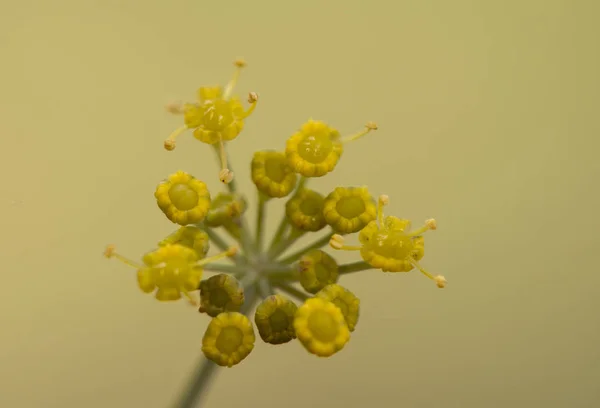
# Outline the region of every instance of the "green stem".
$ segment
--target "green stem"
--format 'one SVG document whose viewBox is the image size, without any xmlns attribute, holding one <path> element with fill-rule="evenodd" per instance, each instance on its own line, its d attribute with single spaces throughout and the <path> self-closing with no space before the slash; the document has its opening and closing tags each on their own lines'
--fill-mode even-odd
<svg viewBox="0 0 600 408">
<path fill-rule="evenodd" d="M 289 284 L 281 282 L 280 284 L 279 281 L 276 285 L 277 288 L 281 290 L 303 302 L 307 300 L 310 296 L 293 286 Z"/>
<path fill-rule="evenodd" d="M 219 366 L 213 362 L 207 359 L 203 356 L 192 376 L 189 384 L 174 407 L 175 408 L 193 408 L 201 406 L 200 402 L 205 396 L 211 381 L 213 380 Z M 257 298 L 254 282 L 244 287 L 246 300 L 240 311 L 242 314 L 249 314 L 254 306 Z"/>
<path fill-rule="evenodd" d="M 205 227 L 203 230 L 206 232 L 211 242 L 218 248 L 222 251 L 227 251 L 230 246 L 221 238 L 219 234 L 209 227 Z M 245 263 L 244 259 L 238 254 L 228 259 L 230 259 L 237 264 L 241 264 Z"/>
<path fill-rule="evenodd" d="M 298 239 L 305 234 L 305 231 L 299 230 L 293 227 L 287 238 L 281 240 L 277 243 L 273 249 L 269 251 L 268 255 L 269 259 L 275 260 L 280 254 L 284 252 Z"/>
<path fill-rule="evenodd" d="M 237 183 L 235 178 L 235 174 L 234 172 L 234 177 L 232 181 L 230 183 L 226 184 L 226 186 L 230 193 L 236 193 L 237 189 Z M 219 144 L 217 143 L 212 145 L 214 152 L 216 153 L 217 159 L 219 163 L 219 169 L 220 167 L 220 159 Z M 229 156 L 227 159 L 229 170 L 233 172 L 233 171 L 229 163 Z"/>
<path fill-rule="evenodd" d="M 208 264 L 204 266 L 203 265 L 203 269 L 207 271 L 216 272 L 221 272 L 233 274 L 238 274 L 243 273 L 245 272 L 245 268 L 235 265 Z"/>
<path fill-rule="evenodd" d="M 268 199 L 262 192 L 258 192 L 258 207 L 257 211 L 256 232 L 256 237 L 255 241 L 256 245 L 256 249 L 259 254 L 262 250 L 263 239 L 264 233 L 263 235 L 264 223 L 265 205 Z"/>
<path fill-rule="evenodd" d="M 291 281 L 298 282 L 300 275 L 300 273 L 297 267 L 290 267 L 283 270 L 268 272 L 267 271 L 266 275 L 270 281 L 275 283 L 279 283 L 283 281 Z"/>
<path fill-rule="evenodd" d="M 240 231 L 240 241 L 242 248 L 248 259 L 252 258 L 256 253 L 255 242 L 253 242 L 249 229 L 249 226 L 246 220 L 245 214 L 240 217 L 239 233 Z"/>
<path fill-rule="evenodd" d="M 274 236 L 269 247 L 269 252 L 275 248 L 275 247 L 281 240 L 285 234 L 287 229 L 290 225 L 288 221 L 287 216 L 284 209 L 284 213 Z M 295 196 L 301 188 L 302 189 L 306 184 L 308 179 L 301 175 L 299 182 L 298 182 L 294 191 L 291 195 L 291 197 Z"/>
<path fill-rule="evenodd" d="M 345 274 L 373 269 L 371 265 L 367 263 L 362 261 L 361 261 L 356 262 L 342 265 L 338 267 L 338 273 L 341 274 Z"/>
<path fill-rule="evenodd" d="M 310 251 L 314 249 L 318 249 L 328 244 L 333 234 L 334 233 L 329 233 L 320 239 L 300 250 L 286 257 L 277 263 L 286 264 L 291 264 L 299 259 L 305 254 Z"/>
<path fill-rule="evenodd" d="M 262 298 L 265 299 L 270 296 L 274 294 L 274 291 L 270 281 L 265 278 L 261 278 L 256 281 L 256 285 L 257 291 Z"/>
<path fill-rule="evenodd" d="M 274 236 L 273 236 L 269 249 L 269 251 L 273 250 L 278 243 L 283 237 L 285 234 L 287 229 L 290 225 L 288 221 L 287 216 L 284 209 L 284 213 L 279 225 Z"/>
</svg>

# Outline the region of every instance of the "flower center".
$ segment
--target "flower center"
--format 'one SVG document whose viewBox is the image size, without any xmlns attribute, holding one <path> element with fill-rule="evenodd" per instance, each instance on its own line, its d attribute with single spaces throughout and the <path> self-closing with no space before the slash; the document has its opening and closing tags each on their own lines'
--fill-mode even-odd
<svg viewBox="0 0 600 408">
<path fill-rule="evenodd" d="M 314 267 L 315 273 L 315 275 L 318 281 L 324 283 L 329 281 L 330 273 L 330 272 L 324 265 L 320 263 L 316 263 Z"/>
<path fill-rule="evenodd" d="M 222 329 L 216 340 L 216 346 L 219 351 L 225 354 L 230 354 L 238 350 L 242 344 L 243 340 L 243 333 L 239 328 L 230 326 Z"/>
<path fill-rule="evenodd" d="M 272 327 L 273 331 L 278 332 L 286 330 L 289 326 L 290 322 L 288 317 L 284 311 L 280 309 L 276 309 L 273 313 L 269 318 L 269 322 L 271 327 Z"/>
<path fill-rule="evenodd" d="M 227 304 L 230 299 L 228 294 L 224 289 L 220 288 L 216 288 L 210 291 L 210 303 L 216 307 L 218 308 L 222 308 Z"/>
<path fill-rule="evenodd" d="M 367 246 L 377 254 L 386 257 L 400 260 L 407 259 L 411 254 L 414 248 L 414 244 L 412 238 L 399 231 L 382 231 L 375 233 Z"/>
<path fill-rule="evenodd" d="M 308 328 L 316 339 L 322 342 L 330 342 L 334 340 L 338 334 L 337 322 L 331 314 L 322 310 L 313 311 L 307 320 Z"/>
<path fill-rule="evenodd" d="M 287 174 L 285 161 L 278 158 L 268 158 L 265 163 L 265 171 L 268 178 L 278 183 L 282 182 Z"/>
<path fill-rule="evenodd" d="M 207 102 L 203 105 L 203 118 L 204 126 L 207 130 L 216 131 L 222 131 L 233 122 L 234 118 L 232 110 L 229 103 L 227 101 L 218 99 L 213 101 Z"/>
<path fill-rule="evenodd" d="M 170 188 L 168 193 L 170 200 L 175 207 L 179 210 L 184 211 L 189 210 L 195 207 L 198 203 L 199 198 L 197 192 L 184 183 L 179 183 L 174 185 Z"/>
<path fill-rule="evenodd" d="M 329 155 L 333 149 L 333 143 L 328 134 L 309 134 L 298 144 L 298 153 L 302 158 L 310 163 L 315 164 L 322 163 Z"/>
<path fill-rule="evenodd" d="M 337 212 L 343 217 L 347 219 L 351 219 L 359 216 L 364 213 L 366 209 L 364 201 L 359 197 L 352 196 L 350 197 L 343 197 L 337 202 L 336 207 Z"/>
<path fill-rule="evenodd" d="M 299 207 L 302 213 L 308 216 L 313 216 L 317 215 L 321 212 L 323 208 L 322 203 L 320 200 L 311 199 L 301 200 Z"/>
</svg>

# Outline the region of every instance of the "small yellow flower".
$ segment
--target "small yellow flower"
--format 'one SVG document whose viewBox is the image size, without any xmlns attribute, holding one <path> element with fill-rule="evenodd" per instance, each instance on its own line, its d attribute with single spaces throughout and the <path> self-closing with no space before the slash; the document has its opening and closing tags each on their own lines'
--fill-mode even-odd
<svg viewBox="0 0 600 408">
<path fill-rule="evenodd" d="M 303 231 L 317 232 L 327 225 L 323 213 L 325 198 L 320 194 L 312 190 L 301 188 L 286 204 L 286 215 L 291 224 L 296 228 Z"/>
<path fill-rule="evenodd" d="M 197 252 L 184 246 L 176 244 L 167 244 L 154 251 L 147 254 L 143 257 L 143 262 L 145 266 L 140 268 L 137 273 L 138 284 L 141 290 L 146 293 L 151 293 L 155 292 L 155 297 L 160 301 L 171 301 L 180 299 L 182 293 L 187 297 L 189 297 L 188 293 L 197 289 L 201 280 L 203 269 L 197 265 L 198 258 Z"/>
<path fill-rule="evenodd" d="M 244 197 L 237 194 L 219 193 L 212 201 L 208 212 L 204 221 L 205 225 L 211 227 L 219 227 L 234 221 L 246 211 L 247 203 Z"/>
<path fill-rule="evenodd" d="M 372 122 L 367 123 L 364 129 L 352 135 L 342 138 L 337 130 L 329 126 L 323 122 L 310 119 L 294 134 L 288 139 L 286 147 L 286 153 L 290 166 L 298 173 L 306 177 L 320 177 L 334 170 L 343 152 L 343 144 L 349 142 L 353 141 L 365 135 L 371 131 L 377 129 L 377 125 Z"/>
<path fill-rule="evenodd" d="M 254 347 L 255 337 L 253 327 L 249 319 L 244 315 L 238 312 L 224 312 L 213 318 L 207 328 L 202 343 L 202 350 L 206 357 L 221 366 L 231 367 L 239 363 L 248 356 Z"/>
<path fill-rule="evenodd" d="M 321 298 L 310 298 L 297 310 L 294 322 L 294 326 L 297 337 L 304 347 L 311 353 L 321 357 L 327 357 L 332 355 L 341 350 L 349 340 L 350 336 L 350 332 L 340 309 L 333 303 Z"/>
<path fill-rule="evenodd" d="M 244 126 L 244 121 L 255 109 L 258 98 L 257 93 L 251 92 L 248 97 L 248 101 L 251 105 L 248 111 L 244 109 L 239 98 L 233 97 L 232 93 L 242 68 L 246 65 L 242 59 L 235 62 L 236 69 L 233 77 L 224 90 L 221 86 L 209 87 L 202 87 L 198 89 L 198 101 L 194 103 L 185 103 L 179 110 L 169 106 L 170 111 L 183 114 L 184 125 L 174 131 L 164 142 L 165 149 L 172 150 L 176 147 L 176 138 L 189 129 L 193 129 L 194 137 L 204 143 L 217 146 L 220 152 L 221 163 L 222 167 L 220 174 L 221 182 L 228 183 L 233 179 L 233 174 L 228 170 L 224 143 L 235 139 L 240 133 Z"/>
<path fill-rule="evenodd" d="M 159 184 L 155 192 L 155 196 L 159 207 L 169 219 L 173 222 L 183 226 L 202 221 L 209 210 L 211 200 L 210 195 L 205 183 L 182 171 L 178 171 Z"/>
<path fill-rule="evenodd" d="M 319 249 L 314 249 L 303 255 L 299 262 L 300 282 L 303 288 L 310 293 L 316 293 L 328 285 L 336 283 L 339 277 L 338 270 L 338 266 L 336 262 L 330 255 Z"/>
<path fill-rule="evenodd" d="M 199 259 L 204 258 L 208 252 L 210 247 L 208 235 L 198 227 L 192 226 L 185 226 L 180 228 L 175 232 L 159 242 L 159 246 L 164 246 L 168 244 L 179 244 L 192 249 L 197 253 Z"/>
<path fill-rule="evenodd" d="M 326 197 L 324 205 L 323 214 L 327 223 L 332 227 L 334 231 L 343 234 L 347 234 L 357 232 L 364 228 L 367 224 L 376 218 L 377 210 L 374 200 L 366 187 L 352 187 L 348 188 L 338 187 Z"/>
<path fill-rule="evenodd" d="M 360 301 L 352 292 L 337 284 L 332 284 L 325 287 L 315 295 L 318 297 L 334 303 L 341 311 L 351 333 L 355 329 L 359 316 Z"/>
<path fill-rule="evenodd" d="M 260 151 L 255 153 L 251 163 L 251 173 L 252 179 L 258 190 L 267 196 L 279 198 L 284 197 L 291 193 L 296 186 L 297 176 L 288 164 L 285 153 L 273 151 Z"/>
<path fill-rule="evenodd" d="M 336 166 L 343 151 L 343 145 L 340 139 L 340 133 L 323 122 L 319 121 L 309 120 L 293 135 L 288 139 L 286 147 L 286 153 L 290 166 L 298 173 L 306 177 L 320 177 L 332 171 Z"/>
<path fill-rule="evenodd" d="M 155 297 L 160 301 L 172 301 L 180 299 L 182 294 L 196 307 L 197 301 L 190 296 L 190 292 L 198 289 L 203 272 L 202 267 L 206 264 L 217 261 L 226 257 L 233 257 L 237 251 L 237 247 L 232 247 L 221 253 L 213 256 L 200 259 L 197 251 L 184 245 L 178 244 L 163 243 L 159 248 L 144 255 L 142 265 L 128 259 L 116 252 L 114 244 L 107 246 L 103 255 L 107 258 L 114 258 L 129 266 L 136 268 L 138 285 L 144 293 L 155 293 Z"/>
<path fill-rule="evenodd" d="M 230 312 L 239 311 L 244 301 L 244 292 L 237 279 L 227 274 L 218 274 L 200 282 L 200 307 L 199 312 L 206 313 L 210 316 L 214 317 L 223 312 Z"/>
<path fill-rule="evenodd" d="M 260 336 L 266 343 L 275 344 L 282 344 L 288 342 L 296 337 L 293 324 L 295 315 L 297 308 L 296 304 L 284 296 L 278 294 L 267 297 L 257 308 L 255 315 L 255 322 Z"/>
<path fill-rule="evenodd" d="M 330 246 L 336 250 L 360 251 L 362 259 L 374 268 L 387 272 L 408 272 L 416 268 L 428 278 L 435 281 L 438 287 L 445 287 L 446 281 L 443 277 L 435 277 L 421 267 L 418 261 L 424 257 L 424 241 L 422 234 L 427 231 L 437 229 L 437 222 L 433 219 L 426 220 L 424 226 L 418 229 L 410 231 L 410 221 L 391 216 L 384 217 L 383 208 L 388 202 L 387 196 L 380 196 L 378 205 L 376 221 L 372 221 L 360 231 L 359 236 L 360 246 L 345 246 L 343 237 L 335 234 L 330 241 Z"/>
</svg>

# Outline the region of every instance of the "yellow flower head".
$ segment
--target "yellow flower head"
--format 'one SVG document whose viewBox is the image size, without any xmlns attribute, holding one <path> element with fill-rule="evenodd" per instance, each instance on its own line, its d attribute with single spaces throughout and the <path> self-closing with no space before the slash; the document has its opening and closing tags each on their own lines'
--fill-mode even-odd
<svg viewBox="0 0 600 408">
<path fill-rule="evenodd" d="M 299 130 L 288 139 L 286 147 L 286 153 L 290 166 L 298 173 L 306 177 L 321 177 L 334 170 L 343 152 L 343 144 L 349 142 L 356 140 L 373 130 L 377 130 L 377 125 L 372 122 L 366 124 L 364 129 L 352 135 L 341 138 L 339 132 L 335 129 L 320 121 L 315 121 L 311 119 L 302 126 Z"/>
<path fill-rule="evenodd" d="M 338 284 L 332 284 L 325 287 L 315 295 L 317 297 L 322 298 L 335 304 L 341 311 L 349 328 L 350 332 L 354 331 L 359 317 L 360 300 L 351 292 Z"/>
<path fill-rule="evenodd" d="M 225 366 L 230 367 L 239 363 L 248 356 L 254 347 L 255 337 L 253 327 L 249 319 L 244 315 L 238 312 L 224 312 L 213 318 L 207 328 L 202 343 L 202 350 L 206 357 L 221 366 Z"/>
<path fill-rule="evenodd" d="M 327 357 L 332 355 L 341 350 L 349 340 L 350 336 L 350 332 L 340 309 L 333 303 L 321 298 L 310 298 L 297 310 L 294 322 L 294 326 L 297 337 L 304 347 L 311 353 L 321 357 Z"/>
<path fill-rule="evenodd" d="M 336 283 L 339 277 L 338 270 L 338 266 L 335 260 L 329 255 L 323 251 L 318 249 L 314 249 L 303 255 L 299 262 L 300 282 L 303 288 L 310 293 L 316 293 L 328 285 Z"/>
<path fill-rule="evenodd" d="M 388 197 L 382 194 L 379 198 L 376 221 L 371 221 L 359 234 L 360 246 L 345 246 L 343 237 L 339 235 L 334 235 L 329 243 L 332 248 L 340 250 L 359 250 L 364 261 L 374 268 L 387 272 L 408 272 L 415 268 L 430 279 L 435 281 L 437 286 L 441 288 L 446 287 L 446 279 L 441 276 L 434 276 L 421 267 L 418 261 L 424 257 L 424 241 L 422 234 L 429 230 L 437 230 L 437 222 L 433 219 L 427 219 L 423 227 L 409 232 L 410 221 L 391 216 L 384 217 L 383 208 L 388 202 Z"/>
<path fill-rule="evenodd" d="M 255 153 L 251 163 L 251 173 L 252 179 L 258 190 L 267 196 L 279 198 L 284 197 L 291 193 L 296 186 L 297 176 L 288 164 L 285 153 L 273 151 L 260 151 Z"/>
<path fill-rule="evenodd" d="M 251 105 L 248 111 L 244 109 L 238 97 L 231 96 L 241 70 L 247 64 L 242 60 L 237 60 L 235 64 L 236 70 L 233 77 L 224 90 L 221 86 L 209 87 L 199 87 L 198 92 L 198 101 L 194 103 L 186 103 L 179 109 L 170 106 L 168 111 L 183 114 L 184 125 L 174 131 L 164 142 L 165 149 L 172 150 L 176 147 L 176 138 L 187 130 L 192 129 L 195 138 L 204 143 L 217 146 L 220 152 L 222 169 L 220 175 L 221 181 L 225 183 L 231 182 L 233 175 L 227 167 L 224 143 L 235 139 L 240 133 L 244 126 L 244 121 L 254 111 L 258 98 L 257 93 L 251 92 L 248 97 L 248 101 Z"/>
<path fill-rule="evenodd" d="M 200 307 L 199 312 L 206 313 L 210 316 L 214 317 L 223 312 L 230 312 L 239 311 L 244 301 L 244 292 L 237 279 L 227 274 L 218 274 L 200 282 Z"/>
<path fill-rule="evenodd" d="M 204 258 L 208 252 L 210 247 L 209 242 L 209 238 L 207 234 L 199 228 L 194 226 L 185 226 L 180 228 L 175 232 L 159 242 L 159 246 L 164 246 L 170 244 L 178 244 L 193 249 L 197 254 L 199 259 Z"/>
<path fill-rule="evenodd" d="M 298 173 L 306 177 L 320 177 L 332 171 L 337 164 L 343 151 L 343 147 L 340 137 L 340 133 L 323 122 L 319 121 L 310 120 L 301 127 L 302 128 L 288 139 L 286 147 L 286 153 L 290 166 Z"/>
<path fill-rule="evenodd" d="M 327 224 L 323 215 L 323 211 L 325 200 L 322 195 L 312 190 L 301 188 L 286 204 L 286 215 L 291 224 L 296 228 L 303 231 L 308 231 L 315 232 L 321 230 Z"/>
<path fill-rule="evenodd" d="M 357 232 L 364 228 L 367 224 L 376 218 L 377 212 L 377 208 L 374 200 L 366 187 L 355 187 L 345 188 L 339 187 L 329 194 L 325 200 L 323 212 L 326 221 L 336 233 L 347 234 Z"/>
<path fill-rule="evenodd" d="M 232 222 L 242 215 L 246 211 L 247 203 L 244 197 L 237 194 L 219 193 L 212 201 L 208 212 L 204 221 L 205 225 L 211 227 L 219 227 Z"/>
<path fill-rule="evenodd" d="M 255 315 L 255 322 L 260 336 L 266 343 L 275 344 L 282 344 L 288 342 L 296 337 L 293 324 L 295 315 L 297 308 L 296 304 L 282 295 L 277 294 L 268 297 L 258 306 Z"/>
<path fill-rule="evenodd" d="M 199 222 L 203 220 L 209 209 L 211 200 L 210 195 L 205 183 L 182 171 L 178 171 L 159 184 L 155 192 L 155 196 L 159 207 L 162 210 L 169 220 L 180 225 L 186 225 Z"/>
<path fill-rule="evenodd" d="M 197 290 L 202 276 L 202 268 L 198 266 L 198 256 L 196 251 L 182 245 L 176 244 L 167 244 L 145 255 L 143 259 L 144 266 L 139 269 L 137 273 L 138 284 L 141 290 L 146 293 L 150 293 L 155 292 L 155 297 L 160 301 L 171 301 L 180 299 L 182 292 L 185 296 L 189 297 L 188 293 L 192 291 Z"/>
</svg>

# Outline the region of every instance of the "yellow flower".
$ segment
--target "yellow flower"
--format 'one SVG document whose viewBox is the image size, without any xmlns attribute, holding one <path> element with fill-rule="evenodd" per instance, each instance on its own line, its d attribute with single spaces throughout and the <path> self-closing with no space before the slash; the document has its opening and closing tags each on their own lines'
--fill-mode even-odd
<svg viewBox="0 0 600 408">
<path fill-rule="evenodd" d="M 220 178 L 222 182 L 229 183 L 234 175 L 228 170 L 224 143 L 235 139 L 240 133 L 244 126 L 244 121 L 254 111 L 258 98 L 257 93 L 251 92 L 248 97 L 248 101 L 251 105 L 248 111 L 244 109 L 238 97 L 231 96 L 241 70 L 247 64 L 242 60 L 237 60 L 235 64 L 236 70 L 233 77 L 224 90 L 221 86 L 211 87 L 202 87 L 198 89 L 198 101 L 194 103 L 185 103 L 181 109 L 168 109 L 172 111 L 180 111 L 183 115 L 184 125 L 174 131 L 164 142 L 165 149 L 172 150 L 176 147 L 176 138 L 187 130 L 192 129 L 194 137 L 204 143 L 217 146 L 220 152 L 221 166 Z"/>
<path fill-rule="evenodd" d="M 204 258 L 208 252 L 210 247 L 209 242 L 209 238 L 207 234 L 199 228 L 194 226 L 185 226 L 180 228 L 175 232 L 159 242 L 159 246 L 164 246 L 168 244 L 179 244 L 192 249 L 197 253 L 199 259 Z"/>
<path fill-rule="evenodd" d="M 332 227 L 334 231 L 343 234 L 347 234 L 357 232 L 364 228 L 367 224 L 376 218 L 377 208 L 373 199 L 366 187 L 353 187 L 347 188 L 339 187 L 329 194 L 325 200 L 323 212 L 326 222 Z"/>
<path fill-rule="evenodd" d="M 424 257 L 424 240 L 422 236 L 425 231 L 438 229 L 435 219 L 428 219 L 421 228 L 409 232 L 410 221 L 391 216 L 384 217 L 383 208 L 388 202 L 388 197 L 383 195 L 378 198 L 377 221 L 372 221 L 360 231 L 359 236 L 360 246 L 349 246 L 344 244 L 344 238 L 338 234 L 331 237 L 330 246 L 336 250 L 360 251 L 363 260 L 374 268 L 387 272 L 408 272 L 416 268 L 427 277 L 436 282 L 437 287 L 444 288 L 447 282 L 443 276 L 434 276 L 421 267 L 418 261 Z"/>
<path fill-rule="evenodd" d="M 200 312 L 205 313 L 212 317 L 214 317 L 223 312 L 228 312 L 239 311 L 244 301 L 244 292 L 237 279 L 227 274 L 218 274 L 200 282 Z"/>
<path fill-rule="evenodd" d="M 371 221 L 359 234 L 359 239 L 362 245 L 360 252 L 363 259 L 372 266 L 385 272 L 408 272 L 414 269 L 415 262 L 423 258 L 424 254 L 424 238 L 408 231 L 410 228 L 410 221 L 392 216 L 389 216 L 384 219 L 383 225 L 380 227 L 376 221 Z"/>
<path fill-rule="evenodd" d="M 338 266 L 336 262 L 330 255 L 319 249 L 314 249 L 303 255 L 299 262 L 300 282 L 303 288 L 310 293 L 316 293 L 326 286 L 337 282 L 339 276 L 338 271 Z"/>
<path fill-rule="evenodd" d="M 365 135 L 371 131 L 377 129 L 377 125 L 372 122 L 367 123 L 364 129 L 352 135 L 342 138 L 340 137 L 340 133 L 323 122 L 310 119 L 294 134 L 288 140 L 286 146 L 286 156 L 291 167 L 298 173 L 306 177 L 320 177 L 334 170 L 343 152 L 343 144 L 349 142 L 353 141 Z"/>
<path fill-rule="evenodd" d="M 292 301 L 281 295 L 278 294 L 267 297 L 257 308 L 255 315 L 255 322 L 261 338 L 267 343 L 274 344 L 282 344 L 288 342 L 296 337 L 293 324 L 295 314 L 297 310 L 297 306 Z"/>
<path fill-rule="evenodd" d="M 107 258 L 115 258 L 127 265 L 137 269 L 137 275 L 138 285 L 144 293 L 155 293 L 155 297 L 160 301 L 172 301 L 180 299 L 182 294 L 194 305 L 197 305 L 197 301 L 190 296 L 190 292 L 198 289 L 203 272 L 202 267 L 207 264 L 228 257 L 234 256 L 238 250 L 234 246 L 221 253 L 213 256 L 200 259 L 196 250 L 179 244 L 164 243 L 159 248 L 143 256 L 143 266 L 128 259 L 116 252 L 114 245 L 108 245 L 103 255 Z"/>
<path fill-rule="evenodd" d="M 299 230 L 315 232 L 325 227 L 326 223 L 323 213 L 325 199 L 322 195 L 312 190 L 301 188 L 286 204 L 286 214 L 288 219 L 293 226 Z"/>
<path fill-rule="evenodd" d="M 320 177 L 332 171 L 337 164 L 343 151 L 343 147 L 340 137 L 340 133 L 323 122 L 319 121 L 315 121 L 311 119 L 301 127 L 302 128 L 288 139 L 286 147 L 286 153 L 290 166 L 298 173 L 306 177 Z"/>
<path fill-rule="evenodd" d="M 333 303 L 321 298 L 310 298 L 297 310 L 294 322 L 294 326 L 298 339 L 307 350 L 313 354 L 322 357 L 327 357 L 332 355 L 342 349 L 349 340 L 350 336 L 350 332 L 340 309 Z"/>
<path fill-rule="evenodd" d="M 351 333 L 355 329 L 359 316 L 360 301 L 352 292 L 337 284 L 330 284 L 317 293 L 315 296 L 334 303 L 341 311 Z"/>
<path fill-rule="evenodd" d="M 221 366 L 225 366 L 230 367 L 239 363 L 248 356 L 254 347 L 255 340 L 255 336 L 252 324 L 246 316 L 238 312 L 226 312 L 220 314 L 212 319 L 207 328 L 202 343 L 202 350 L 206 357 Z"/>
<path fill-rule="evenodd" d="M 210 205 L 210 194 L 205 183 L 182 171 L 178 171 L 159 184 L 155 192 L 155 196 L 159 207 L 171 221 L 180 225 L 186 225 L 199 222 L 203 220 L 209 209 Z"/>
<path fill-rule="evenodd" d="M 252 179 L 258 190 L 267 196 L 279 198 L 284 197 L 291 193 L 296 186 L 297 176 L 288 164 L 285 153 L 273 151 L 260 151 L 255 153 L 251 163 L 251 173 Z"/>
<path fill-rule="evenodd" d="M 198 256 L 196 251 L 178 244 L 167 244 L 154 251 L 147 254 L 143 257 L 143 262 L 145 266 L 140 268 L 137 273 L 138 284 L 141 290 L 146 293 L 150 293 L 155 292 L 155 297 L 160 301 L 171 301 L 180 299 L 182 293 L 189 298 L 189 292 L 197 290 L 202 276 L 202 268 L 197 266 Z"/>
<path fill-rule="evenodd" d="M 211 227 L 218 227 L 232 222 L 239 217 L 246 211 L 247 203 L 244 197 L 236 194 L 223 193 L 219 193 L 212 201 L 208 212 L 204 221 L 205 225 Z"/>
</svg>

